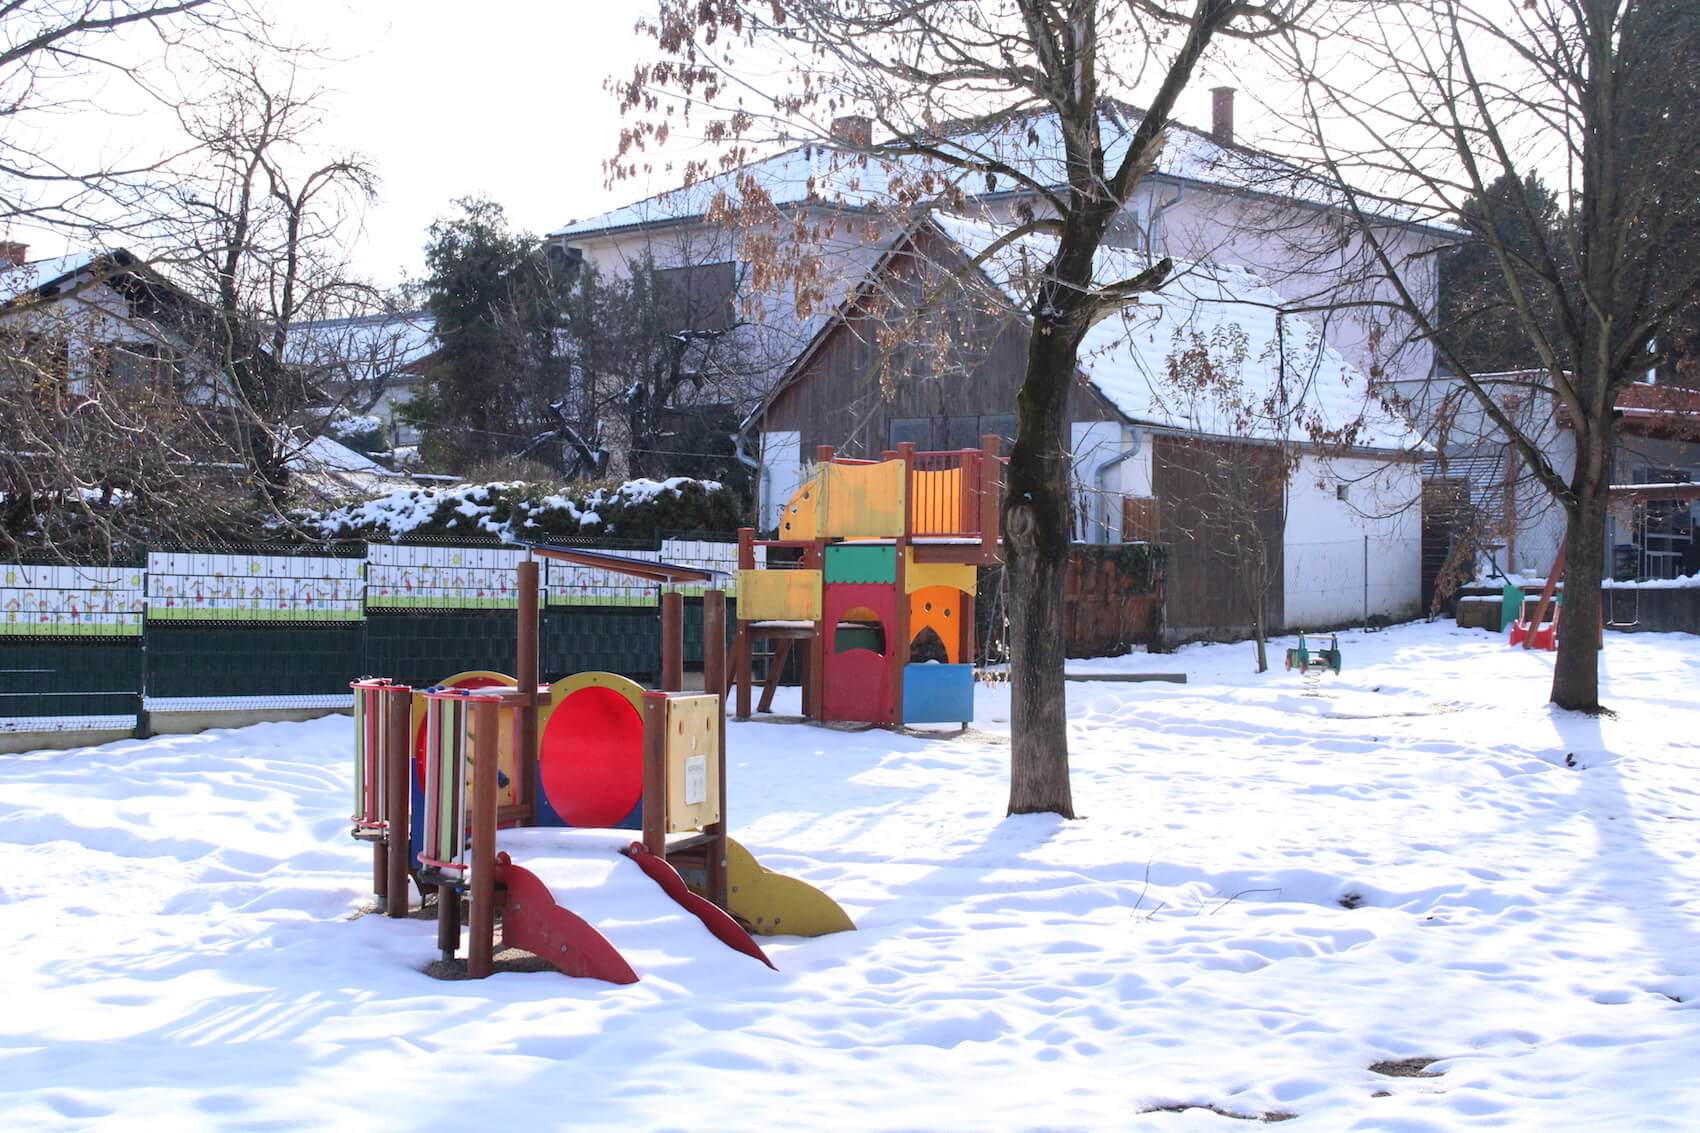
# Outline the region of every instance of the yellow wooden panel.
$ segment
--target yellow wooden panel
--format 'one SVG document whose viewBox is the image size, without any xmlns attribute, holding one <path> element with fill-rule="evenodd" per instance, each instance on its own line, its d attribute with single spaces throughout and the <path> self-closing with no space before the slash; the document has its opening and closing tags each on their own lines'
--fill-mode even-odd
<svg viewBox="0 0 1700 1133">
<path fill-rule="evenodd" d="M 820 536 L 837 538 L 864 537 L 893 538 L 905 534 L 906 464 L 899 459 L 864 465 L 826 464 L 819 467 L 821 488 L 818 494 L 817 530 Z"/>
<path fill-rule="evenodd" d="M 757 569 L 738 571 L 737 614 L 741 620 L 764 621 L 818 621 L 821 615 L 822 577 L 820 570 L 796 569 Z"/>
<path fill-rule="evenodd" d="M 913 496 L 913 535 L 933 534 L 953 535 L 962 533 L 962 469 L 957 467 L 943 470 L 915 472 L 910 485 Z"/>
<path fill-rule="evenodd" d="M 971 564 L 947 563 L 917 563 L 913 547 L 907 551 L 905 570 L 905 590 L 912 594 L 918 590 L 935 586 L 946 586 L 972 594 L 976 592 L 977 579 L 975 566 Z"/>
<path fill-rule="evenodd" d="M 856 927 L 848 914 L 824 892 L 801 880 L 767 870 L 741 844 L 729 838 L 727 844 L 728 905 L 731 912 L 762 935 L 789 935 L 811 937 L 852 930 Z"/>
<path fill-rule="evenodd" d="M 696 831 L 720 820 L 719 767 L 720 697 L 710 694 L 668 697 L 667 718 L 667 832 Z"/>
<path fill-rule="evenodd" d="M 816 538 L 817 522 L 817 500 L 819 489 L 819 477 L 818 473 L 807 481 L 794 493 L 781 514 L 777 538 L 791 540 L 812 540 Z"/>
</svg>

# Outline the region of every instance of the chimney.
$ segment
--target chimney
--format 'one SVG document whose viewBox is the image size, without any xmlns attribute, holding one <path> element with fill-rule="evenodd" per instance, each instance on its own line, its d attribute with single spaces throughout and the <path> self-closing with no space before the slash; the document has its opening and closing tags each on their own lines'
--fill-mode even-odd
<svg viewBox="0 0 1700 1133">
<path fill-rule="evenodd" d="M 1235 88 L 1231 86 L 1220 86 L 1212 88 L 1212 123 L 1211 136 L 1219 145 L 1228 146 L 1234 145 L 1234 106 Z"/>
<path fill-rule="evenodd" d="M 872 147 L 872 119 L 864 115 L 848 115 L 835 118 L 832 123 L 831 134 L 834 140 L 848 147 L 864 149 Z"/>
<path fill-rule="evenodd" d="M 24 243 L 6 240 L 0 242 L 0 267 L 18 267 L 24 265 L 27 261 L 28 245 Z"/>
</svg>

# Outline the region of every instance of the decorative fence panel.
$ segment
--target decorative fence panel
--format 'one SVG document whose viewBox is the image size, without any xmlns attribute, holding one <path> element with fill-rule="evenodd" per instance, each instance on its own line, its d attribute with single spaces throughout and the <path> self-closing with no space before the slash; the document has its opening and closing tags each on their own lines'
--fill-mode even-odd
<svg viewBox="0 0 1700 1133">
<path fill-rule="evenodd" d="M 141 565 L 18 564 L 0 564 L 0 636 L 102 637 L 139 635 L 145 602 L 143 584 L 145 572 Z"/>
<path fill-rule="evenodd" d="M 502 547 L 373 544 L 344 553 L 153 551 L 135 565 L 0 564 L 0 732 L 145 728 L 148 713 L 231 709 L 340 708 L 350 705 L 349 681 L 376 674 L 421 687 L 467 669 L 512 670 L 515 650 L 515 568 L 525 552 Z M 547 680 L 591 668 L 653 682 L 660 674 L 659 585 L 546 560 L 542 565 L 541 670 Z M 683 563 L 723 571 L 722 588 L 732 591 L 736 543 L 671 538 L 651 548 L 595 547 L 630 557 Z M 686 589 L 686 663 L 701 663 L 701 585 Z"/>
</svg>

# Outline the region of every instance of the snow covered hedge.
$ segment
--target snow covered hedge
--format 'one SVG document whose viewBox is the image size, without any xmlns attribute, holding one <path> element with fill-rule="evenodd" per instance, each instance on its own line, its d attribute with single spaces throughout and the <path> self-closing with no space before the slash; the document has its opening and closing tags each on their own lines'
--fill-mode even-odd
<svg viewBox="0 0 1700 1133">
<path fill-rule="evenodd" d="M 307 517 L 305 524 L 326 538 L 389 541 L 405 536 L 486 536 L 533 541 L 555 538 L 594 536 L 639 540 L 652 538 L 657 531 L 733 531 L 743 523 L 742 502 L 734 491 L 715 481 L 676 477 L 661 481 L 638 479 L 615 485 L 573 486 L 562 491 L 516 481 L 441 488 L 405 488 L 376 498 Z"/>
</svg>

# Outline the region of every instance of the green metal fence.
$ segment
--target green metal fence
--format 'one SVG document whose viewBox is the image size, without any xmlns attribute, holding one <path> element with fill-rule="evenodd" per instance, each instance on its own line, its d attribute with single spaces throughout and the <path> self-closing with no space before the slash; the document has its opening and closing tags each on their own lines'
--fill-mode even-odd
<svg viewBox="0 0 1700 1133">
<path fill-rule="evenodd" d="M 0 733 L 99 729 L 146 730 L 150 713 L 238 708 L 342 708 L 349 702 L 349 681 L 379 675 L 422 687 L 469 668 L 511 672 L 516 648 L 516 603 L 508 592 L 496 608 L 480 608 L 455 592 L 433 606 L 397 604 L 393 592 L 426 580 L 439 590 L 461 570 L 461 585 L 475 592 L 500 570 L 489 557 L 438 552 L 422 573 L 407 574 L 406 557 L 387 553 L 386 597 L 372 602 L 360 556 L 348 552 L 281 555 L 225 547 L 215 554 L 163 552 L 148 556 L 155 571 L 140 563 L 101 567 L 0 564 Z M 616 672 L 649 684 L 660 678 L 660 611 L 658 602 L 604 601 L 580 572 L 567 602 L 549 590 L 540 612 L 540 673 L 547 681 L 592 669 Z M 702 661 L 702 598 L 685 596 L 685 662 L 692 667 Z M 632 587 L 623 580 L 609 595 L 626 600 Z M 725 552 L 708 544 L 716 567 Z M 736 614 L 728 608 L 729 639 Z"/>
</svg>

